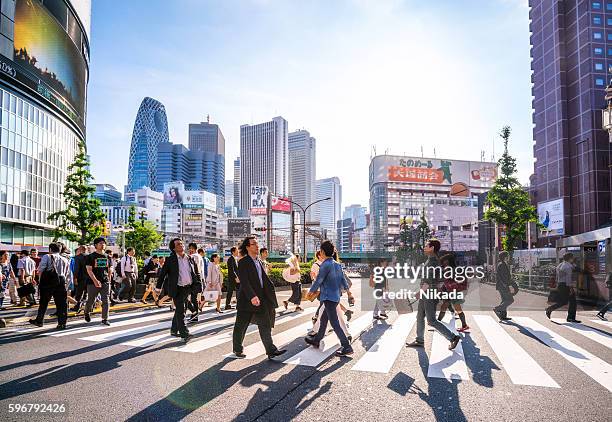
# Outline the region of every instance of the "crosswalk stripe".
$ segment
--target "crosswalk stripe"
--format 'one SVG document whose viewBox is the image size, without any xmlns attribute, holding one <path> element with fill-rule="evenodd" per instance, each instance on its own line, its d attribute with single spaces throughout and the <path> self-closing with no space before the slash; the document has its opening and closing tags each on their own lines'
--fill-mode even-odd
<svg viewBox="0 0 612 422">
<path fill-rule="evenodd" d="M 431 353 L 429 359 L 428 378 L 444 378 L 448 380 L 456 379 L 465 380 L 469 380 L 469 376 L 461 340 L 454 350 L 448 350 L 449 341 L 436 331 L 433 334 Z M 447 315 L 444 322 L 453 333 L 457 334 L 454 317 L 450 317 Z"/>
<path fill-rule="evenodd" d="M 603 325 L 609 328 L 612 328 L 612 321 L 595 320 L 591 320 L 591 322 L 594 322 L 598 324 Z"/>
<path fill-rule="evenodd" d="M 499 359 L 502 366 L 514 384 L 559 388 L 559 386 L 541 367 L 491 316 L 485 315 L 474 315 L 473 317 L 487 341 Z"/>
<path fill-rule="evenodd" d="M 102 325 L 88 326 L 80 328 L 76 328 L 68 330 L 47 332 L 42 335 L 45 335 L 55 337 L 62 337 L 70 335 L 79 334 L 96 331 L 109 329 L 142 323 L 152 321 L 160 321 L 160 320 L 169 318 L 173 315 L 170 313 L 159 313 L 157 314 L 115 322 L 110 326 Z"/>
<path fill-rule="evenodd" d="M 231 329 L 230 331 L 195 341 L 192 341 L 186 344 L 172 348 L 170 350 L 188 353 L 197 353 L 217 346 L 223 344 L 232 340 L 233 333 Z M 303 312 L 295 313 L 290 313 L 282 315 L 276 319 L 275 326 L 277 326 L 312 313 L 317 309 L 314 307 L 308 307 Z M 256 325 L 250 325 L 247 330 L 247 335 L 259 329 Z"/>
<path fill-rule="evenodd" d="M 582 335 L 596 342 L 605 346 L 610 349 L 612 349 L 612 335 L 606 334 L 591 327 L 578 323 L 574 323 L 568 322 L 562 319 L 554 318 L 552 320 L 560 325 L 562 325 L 573 331 Z"/>
<path fill-rule="evenodd" d="M 375 343 L 359 360 L 350 370 L 383 373 L 388 373 L 392 367 L 397 357 L 404 346 L 405 340 L 412 329 L 416 321 L 416 313 L 401 314 Z"/>
<path fill-rule="evenodd" d="M 514 321 L 528 330 L 533 335 L 583 372 L 599 383 L 609 391 L 612 392 L 612 366 L 571 342 L 553 331 L 542 325 L 527 317 L 515 317 Z"/>
<path fill-rule="evenodd" d="M 318 349 L 311 347 L 305 349 L 293 356 L 285 360 L 283 363 L 290 364 L 316 367 L 335 352 L 340 344 L 339 340 L 334 332 L 332 332 L 324 337 L 321 343 L 323 347 Z M 348 329 L 349 333 L 354 339 L 362 333 L 366 328 L 372 324 L 372 319 L 373 313 L 370 311 L 351 322 Z"/>
</svg>

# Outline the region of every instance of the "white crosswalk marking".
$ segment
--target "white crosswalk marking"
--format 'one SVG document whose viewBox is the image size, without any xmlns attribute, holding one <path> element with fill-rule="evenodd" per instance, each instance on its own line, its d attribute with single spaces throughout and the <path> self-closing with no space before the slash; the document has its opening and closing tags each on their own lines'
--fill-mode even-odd
<svg viewBox="0 0 612 422">
<path fill-rule="evenodd" d="M 309 347 L 284 361 L 284 363 L 289 364 L 308 366 L 317 366 L 336 351 L 340 343 L 335 333 L 333 332 L 324 337 L 321 343 L 322 348 L 316 349 L 313 347 Z M 351 336 L 355 338 L 363 331 L 372 324 L 372 312 L 368 312 L 351 322 L 348 329 Z"/>
<path fill-rule="evenodd" d="M 44 333 L 43 335 L 58 337 L 62 337 L 72 335 L 109 329 L 153 321 L 158 321 L 164 319 L 172 318 L 172 313 L 167 312 L 165 313 L 160 313 L 152 315 L 115 322 L 110 326 L 102 325 L 88 326 L 80 328 L 77 328 L 60 331 L 55 331 Z"/>
<path fill-rule="evenodd" d="M 184 345 L 172 348 L 169 350 L 191 353 L 197 353 L 217 346 L 223 344 L 232 340 L 233 331 L 229 331 L 213 336 L 198 340 L 192 341 Z M 303 312 L 295 313 L 290 313 L 282 315 L 276 319 L 275 326 L 277 326 L 312 313 L 317 309 L 313 307 L 308 307 Z M 256 325 L 251 325 L 247 330 L 247 335 L 259 329 Z"/>
<path fill-rule="evenodd" d="M 600 359 L 544 326 L 527 317 L 515 317 L 514 321 L 528 330 L 530 333 L 563 357 L 587 375 L 591 377 L 609 391 L 612 392 L 612 366 L 604 361 Z"/>
<path fill-rule="evenodd" d="M 401 350 L 404 348 L 405 340 L 412 329 L 416 321 L 416 313 L 401 314 L 375 343 L 359 360 L 350 370 L 383 373 L 388 373 L 392 367 Z"/>
<path fill-rule="evenodd" d="M 436 330 L 433 335 L 432 347 L 429 359 L 428 377 L 433 378 L 444 378 L 448 380 L 455 379 L 468 380 L 469 378 L 463 348 L 460 341 L 454 350 L 448 350 L 449 341 L 439 333 Z M 458 334 L 455 327 L 455 319 L 447 315 L 443 321 L 454 334 Z"/>
<path fill-rule="evenodd" d="M 612 349 L 612 335 L 606 334 L 593 328 L 583 324 L 579 323 L 575 323 L 567 322 L 562 319 L 553 318 L 552 320 L 560 325 L 562 325 L 577 333 L 578 333 L 594 341 L 605 346 L 610 349 Z"/>
<path fill-rule="evenodd" d="M 594 322 L 601 325 L 605 326 L 609 328 L 612 328 L 612 321 L 595 320 L 591 320 L 591 322 Z"/>
<path fill-rule="evenodd" d="M 559 388 L 559 386 L 540 366 L 491 316 L 485 315 L 474 315 L 473 317 L 489 344 L 499 359 L 502 366 L 514 384 Z"/>
</svg>

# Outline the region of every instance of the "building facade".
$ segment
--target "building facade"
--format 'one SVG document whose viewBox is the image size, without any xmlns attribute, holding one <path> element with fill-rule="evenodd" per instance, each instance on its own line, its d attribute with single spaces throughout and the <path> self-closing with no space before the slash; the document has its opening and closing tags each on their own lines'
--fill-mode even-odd
<svg viewBox="0 0 612 422">
<path fill-rule="evenodd" d="M 149 188 L 141 188 L 135 192 L 125 193 L 125 201 L 137 204 L 140 207 L 146 209 L 147 220 L 153 223 L 157 228 L 161 228 L 161 216 L 164 203 L 163 198 L 163 193 L 155 191 Z"/>
<path fill-rule="evenodd" d="M 198 124 L 189 124 L 188 141 L 188 148 L 192 151 L 197 151 L 208 152 L 225 156 L 225 139 L 218 125 L 207 122 L 202 122 Z"/>
<path fill-rule="evenodd" d="M 96 190 L 93 195 L 102 202 L 116 202 L 122 200 L 122 196 L 121 192 L 116 189 L 113 185 L 107 184 L 96 184 L 92 185 L 96 188 Z"/>
<path fill-rule="evenodd" d="M 233 177 L 234 175 L 233 184 L 234 188 L 233 189 L 233 206 L 238 209 L 240 209 L 240 157 L 237 157 L 233 163 Z"/>
<path fill-rule="evenodd" d="M 224 207 L 226 208 L 230 207 L 230 208 L 234 206 L 234 181 L 232 180 L 226 180 L 225 183 L 225 198 Z"/>
<path fill-rule="evenodd" d="M 319 222 L 320 231 L 327 233 L 327 239 L 336 240 L 336 234 L 337 222 L 341 217 L 342 188 L 339 177 L 334 177 L 316 180 L 315 184 L 315 201 L 323 200 L 313 207 L 313 220 Z M 326 200 L 323 199 L 330 198 Z"/>
<path fill-rule="evenodd" d="M 371 160 L 369 172 L 371 244 L 376 251 L 396 247 L 399 237 L 401 220 L 416 228 L 423 216 L 429 225 L 433 235 L 441 241 L 443 250 L 466 251 L 478 251 L 478 195 L 490 189 L 497 178 L 497 163 L 430 158 L 378 155 Z"/>
<path fill-rule="evenodd" d="M 146 97 L 142 102 L 139 108 L 134 125 L 129 158 L 128 171 L 128 182 L 125 192 L 134 192 L 143 187 L 148 187 L 156 189 L 158 172 L 157 170 L 158 158 L 158 146 L 169 142 L 167 118 L 165 108 L 162 103 L 154 99 Z"/>
<path fill-rule="evenodd" d="M 316 176 L 316 139 L 310 136 L 309 132 L 305 130 L 299 130 L 288 134 L 289 174 L 289 188 L 288 193 L 292 200 L 304 207 L 314 202 L 314 192 Z M 306 220 L 308 221 L 312 220 L 312 207 L 307 211 Z"/>
<path fill-rule="evenodd" d="M 91 7 L 87 2 L 56 1 L 48 4 L 23 0 L 1 0 L 0 5 L 1 20 L 0 29 L 0 168 L 0 241 L 5 249 L 14 250 L 26 246 L 46 246 L 53 238 L 52 230 L 56 225 L 48 219 L 49 215 L 64 208 L 62 191 L 69 172 L 68 167 L 85 141 L 86 104 L 89 67 L 89 26 Z M 37 42 L 51 35 L 62 48 L 54 49 L 52 44 Z M 68 63 L 69 69 L 60 68 L 59 63 Z"/>
<path fill-rule="evenodd" d="M 534 153 L 535 157 L 533 184 L 531 191 L 542 223 L 547 226 L 540 243 L 545 244 L 562 235 L 573 235 L 596 229 L 610 223 L 612 202 L 610 194 L 612 182 L 610 146 L 607 133 L 601 129 L 601 109 L 605 107 L 604 89 L 612 75 L 612 33 L 609 29 L 612 24 L 612 1 L 587 1 L 529 0 L 531 39 Z"/>
<path fill-rule="evenodd" d="M 336 247 L 339 252 L 352 252 L 353 248 L 353 235 L 355 230 L 354 221 L 350 218 L 345 218 L 337 221 Z"/>
<path fill-rule="evenodd" d="M 245 210 L 250 209 L 251 187 L 256 186 L 267 186 L 270 192 L 280 195 L 288 195 L 288 123 L 283 117 L 275 117 L 271 121 L 254 125 L 241 125 L 240 130 L 240 157 L 241 161 L 240 172 L 240 209 Z"/>
<path fill-rule="evenodd" d="M 355 204 L 345 207 L 342 217 L 344 219 L 349 218 L 353 221 L 355 230 L 364 229 L 367 225 L 367 217 L 366 219 L 367 212 L 367 208 L 358 204 Z"/>
</svg>

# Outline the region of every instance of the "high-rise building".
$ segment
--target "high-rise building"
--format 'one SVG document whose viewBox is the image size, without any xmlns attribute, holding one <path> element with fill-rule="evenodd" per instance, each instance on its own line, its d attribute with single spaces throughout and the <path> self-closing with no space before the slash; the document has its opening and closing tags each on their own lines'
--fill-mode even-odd
<svg viewBox="0 0 612 422">
<path fill-rule="evenodd" d="M 234 161 L 233 165 L 235 166 L 233 168 L 234 172 L 233 177 L 234 177 L 233 181 L 234 185 L 233 196 L 233 206 L 238 209 L 240 209 L 240 170 L 241 172 L 240 163 L 240 157 L 237 157 Z"/>
<path fill-rule="evenodd" d="M 540 240 L 540 244 L 549 243 L 557 236 L 578 234 L 596 229 L 610 223 L 612 202 L 611 197 L 612 179 L 610 146 L 607 133 L 601 129 L 601 109 L 606 107 L 604 89 L 612 73 L 612 33 L 608 30 L 612 21 L 612 1 L 586 1 L 530 0 L 531 55 L 534 137 L 534 152 L 535 158 L 533 184 L 531 190 L 541 221 L 549 229 L 542 233 L 550 238 Z"/>
<path fill-rule="evenodd" d="M 336 247 L 339 252 L 352 252 L 353 236 L 355 230 L 354 221 L 350 218 L 344 218 L 337 221 Z"/>
<path fill-rule="evenodd" d="M 342 218 L 344 219 L 349 218 L 353 221 L 355 230 L 359 230 L 365 228 L 367 224 L 366 216 L 367 212 L 367 208 L 358 204 L 355 204 L 345 207 Z"/>
<path fill-rule="evenodd" d="M 54 222 L 47 219 L 49 215 L 64 208 L 62 193 L 69 172 L 68 168 L 86 138 L 86 105 L 89 68 L 89 52 L 91 3 L 82 1 L 60 0 L 49 2 L 18 0 L 1 0 L 0 5 L 0 113 L 2 117 L 0 123 L 0 240 L 4 249 L 18 250 L 27 245 L 45 248 L 53 239 Z"/>
<path fill-rule="evenodd" d="M 242 125 L 240 129 L 240 157 L 241 161 L 240 182 L 240 208 L 247 211 L 250 207 L 251 186 L 267 186 L 270 192 L 280 195 L 288 195 L 288 152 L 287 148 L 288 138 L 288 123 L 283 117 L 275 117 L 271 121 L 253 125 Z"/>
<path fill-rule="evenodd" d="M 218 125 L 207 122 L 202 122 L 198 124 L 189 124 L 188 142 L 188 148 L 192 151 L 197 151 L 208 152 L 225 156 L 225 139 Z"/>
<path fill-rule="evenodd" d="M 183 181 L 186 190 L 204 190 L 217 195 L 217 209 L 222 211 L 224 207 L 225 177 L 224 167 L 225 161 L 222 155 L 210 152 L 192 151 L 181 144 L 168 143 L 159 144 L 158 151 L 157 180 L 155 190 L 162 191 L 164 183 Z"/>
<path fill-rule="evenodd" d="M 126 187 L 126 192 L 134 192 L 138 189 L 146 186 L 156 189 L 157 183 L 157 163 L 158 145 L 169 142 L 168 127 L 165 108 L 162 103 L 154 99 L 146 97 L 142 102 L 139 108 L 134 125 L 129 158 L 128 171 L 128 183 Z"/>
<path fill-rule="evenodd" d="M 305 207 L 314 201 L 314 188 L 316 177 L 316 141 L 314 137 L 311 137 L 309 132 L 305 130 L 299 130 L 288 134 L 289 174 L 289 195 L 293 201 Z M 312 206 L 307 212 L 306 221 L 312 220 Z"/>
<path fill-rule="evenodd" d="M 232 180 L 226 180 L 225 183 L 225 205 L 224 203 L 225 208 L 234 206 L 234 181 Z"/>
<path fill-rule="evenodd" d="M 122 199 L 122 195 L 113 185 L 107 184 L 92 184 L 96 189 L 93 196 L 98 199 L 102 202 L 106 202 L 121 201 Z"/>
<path fill-rule="evenodd" d="M 333 177 L 324 179 L 316 180 L 315 185 L 315 200 L 321 200 L 323 201 L 313 206 L 314 210 L 313 215 L 313 219 L 319 222 L 321 230 L 326 232 L 329 239 L 335 240 L 336 236 L 337 221 L 340 220 L 341 214 L 342 186 L 338 177 Z M 324 201 L 327 198 L 331 198 Z"/>
<path fill-rule="evenodd" d="M 163 204 L 163 194 L 146 187 L 137 190 L 136 192 L 126 193 L 125 196 L 125 201 L 135 203 L 146 210 L 147 220 L 155 224 L 158 228 L 161 227 L 161 219 Z"/>
</svg>

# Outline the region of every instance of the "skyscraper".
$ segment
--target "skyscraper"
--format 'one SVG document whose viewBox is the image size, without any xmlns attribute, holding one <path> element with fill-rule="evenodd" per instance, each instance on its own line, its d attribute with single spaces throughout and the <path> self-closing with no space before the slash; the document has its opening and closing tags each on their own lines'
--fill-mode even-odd
<svg viewBox="0 0 612 422">
<path fill-rule="evenodd" d="M 233 195 L 234 201 L 233 206 L 240 210 L 240 173 L 241 169 L 240 164 L 240 157 L 237 157 L 234 161 L 234 177 L 233 181 L 234 185 Z"/>
<path fill-rule="evenodd" d="M 327 198 L 331 199 L 323 201 L 313 206 L 314 210 L 313 217 L 315 221 L 319 221 L 321 230 L 326 230 L 329 239 L 335 240 L 336 234 L 337 222 L 341 216 L 341 206 L 342 188 L 338 177 L 333 177 L 324 179 L 316 180 L 315 185 L 315 200 L 321 200 Z"/>
<path fill-rule="evenodd" d="M 163 104 L 152 98 L 147 97 L 142 101 L 137 114 L 132 137 L 129 160 L 127 192 L 133 192 L 140 188 L 145 186 L 155 188 L 157 185 L 157 159 L 158 145 L 169 142 L 168 127 L 166 113 Z"/>
<path fill-rule="evenodd" d="M 309 132 L 305 130 L 300 130 L 288 134 L 289 170 L 289 188 L 288 192 L 293 201 L 305 207 L 314 201 L 314 188 L 316 177 L 316 142 L 315 138 L 311 137 Z M 312 206 L 307 212 L 306 221 L 311 220 Z"/>
<path fill-rule="evenodd" d="M 232 180 L 226 180 L 225 183 L 225 202 L 224 206 L 227 208 L 228 207 L 233 207 L 234 205 L 234 181 Z"/>
<path fill-rule="evenodd" d="M 610 221 L 612 174 L 609 168 L 611 160 L 608 136 L 601 128 L 600 110 L 605 107 L 604 89 L 612 72 L 612 33 L 608 30 L 612 22 L 612 1 L 587 1 L 530 0 L 530 18 L 533 95 L 534 148 L 535 160 L 532 193 L 541 221 L 549 225 L 548 236 L 572 235 L 597 229 Z"/>
<path fill-rule="evenodd" d="M 189 124 L 189 142 L 188 146 L 191 151 L 195 151 L 210 152 L 216 154 L 225 155 L 225 139 L 218 125 L 206 122 L 202 122 L 198 124 Z"/>
<path fill-rule="evenodd" d="M 366 213 L 367 215 L 367 208 L 358 204 L 354 204 L 346 207 L 343 213 L 342 219 L 346 219 L 349 218 L 353 222 L 355 230 L 360 230 L 365 228 L 367 224 Z"/>
<path fill-rule="evenodd" d="M 253 125 L 242 125 L 240 129 L 240 157 L 241 161 L 240 182 L 240 208 L 248 211 L 249 207 L 251 186 L 267 186 L 270 192 L 280 195 L 287 195 L 288 191 L 288 123 L 283 117 L 275 117 L 271 121 Z"/>
</svg>

